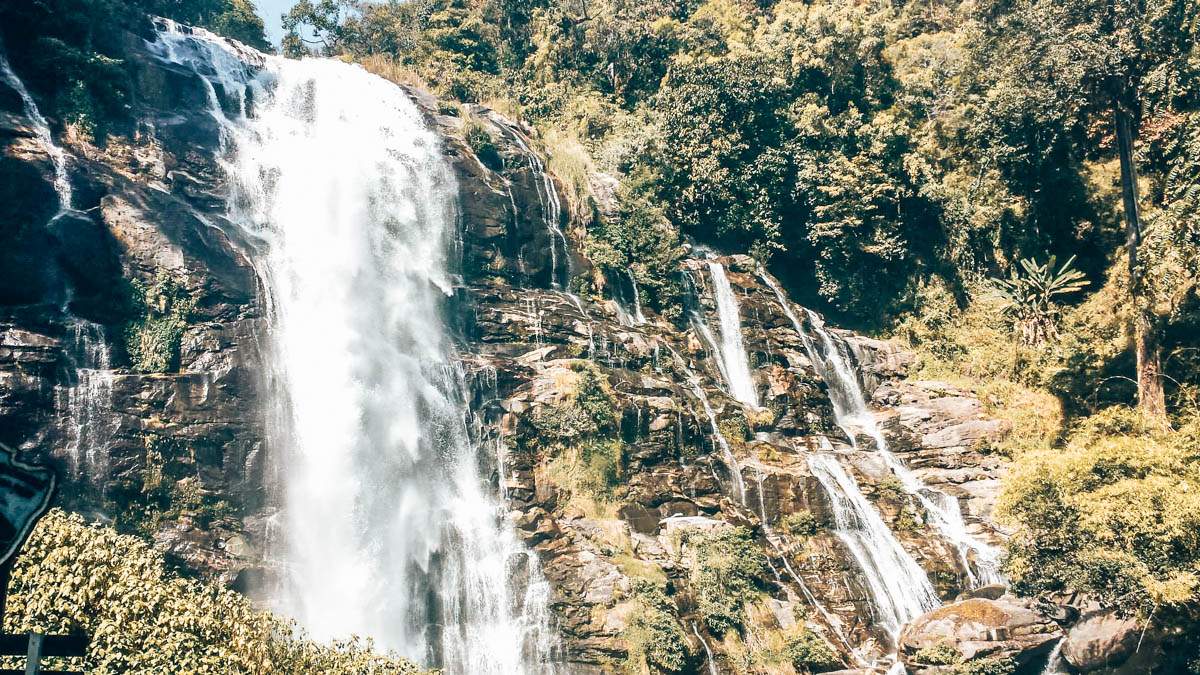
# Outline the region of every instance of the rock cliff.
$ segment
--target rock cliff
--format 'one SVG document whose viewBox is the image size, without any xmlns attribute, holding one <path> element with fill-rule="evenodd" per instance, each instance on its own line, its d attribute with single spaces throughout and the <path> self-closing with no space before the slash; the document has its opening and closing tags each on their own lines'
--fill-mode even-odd
<svg viewBox="0 0 1200 675">
<path fill-rule="evenodd" d="M 580 227 L 557 178 L 547 172 L 533 131 L 485 106 L 447 106 L 416 90 L 410 92 L 440 136 L 460 186 L 461 268 L 450 320 L 468 378 L 475 440 L 523 540 L 538 553 L 552 588 L 552 605 L 571 672 L 612 672 L 630 658 L 663 671 L 778 672 L 886 665 L 894 638 L 880 627 L 870 579 L 838 531 L 831 497 L 808 462 L 815 453 L 833 456 L 930 580 L 939 600 L 948 603 L 972 588 L 975 559 L 935 527 L 921 494 L 908 490 L 879 451 L 881 439 L 922 483 L 961 503 L 964 533 L 993 546 L 1003 537 L 989 519 L 1004 461 L 987 450 L 1006 430 L 968 390 L 907 378 L 908 354 L 888 343 L 834 329 L 828 332 L 874 410 L 874 423 L 846 426 L 811 346 L 820 321 L 775 292 L 773 279 L 747 256 L 717 256 L 695 249 L 677 272 L 691 291 L 690 306 L 674 321 L 630 304 L 630 293 L 596 273 L 580 250 Z M 234 104 L 193 72 L 156 59 L 142 34 L 125 36 L 135 95 L 121 133 L 99 143 L 54 123 L 72 193 L 68 210 L 60 208 L 56 163 L 18 90 L 0 80 L 0 441 L 63 474 L 62 504 L 151 538 L 183 570 L 256 594 L 276 571 L 267 555 L 279 497 L 271 491 L 279 460 L 264 438 L 263 396 L 274 385 L 262 345 L 270 316 L 255 267 L 257 246 L 228 221 L 221 130 L 209 113 L 209 96 Z M 710 262 L 722 264 L 736 300 L 757 406 L 732 397 L 720 350 L 706 333 L 720 312 Z M 712 607 L 733 598 L 731 623 L 714 622 Z M 572 294 L 571 278 L 591 279 L 587 293 Z M 725 583 L 743 574 L 747 595 Z"/>
</svg>

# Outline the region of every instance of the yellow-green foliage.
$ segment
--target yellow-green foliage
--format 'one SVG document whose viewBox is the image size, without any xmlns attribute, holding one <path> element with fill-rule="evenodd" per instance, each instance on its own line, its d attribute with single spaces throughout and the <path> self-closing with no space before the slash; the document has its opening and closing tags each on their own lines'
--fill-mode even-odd
<svg viewBox="0 0 1200 675">
<path fill-rule="evenodd" d="M 625 668 L 626 672 L 638 675 L 645 673 L 680 673 L 686 671 L 691 658 L 685 634 L 672 612 L 671 604 L 662 585 L 640 579 L 633 579 L 633 593 L 636 606 L 622 634 L 628 653 Z"/>
<path fill-rule="evenodd" d="M 1018 589 L 1028 592 L 1068 588 L 1092 593 L 1104 602 L 1130 609 L 1191 614 L 1200 608 L 1200 418 L 1193 417 L 1175 431 L 1146 420 L 1134 409 L 1115 407 L 1086 419 L 1071 433 L 1067 447 L 1028 452 L 1014 467 L 999 502 L 999 513 L 1015 530 L 1009 545 L 1008 572 Z"/>
<path fill-rule="evenodd" d="M 780 524 L 782 529 L 789 534 L 800 537 L 805 537 L 814 535 L 818 530 L 818 524 L 815 517 L 810 510 L 803 510 L 788 514 L 781 519 Z"/>
<path fill-rule="evenodd" d="M 760 592 L 759 585 L 766 572 L 766 558 L 745 528 L 737 527 L 704 532 L 685 532 L 685 544 L 695 549 L 695 561 L 691 570 L 691 580 L 697 596 L 698 610 L 710 632 L 719 636 L 731 631 L 741 631 L 745 620 L 745 604 L 756 598 Z"/>
<path fill-rule="evenodd" d="M 160 272 L 150 285 L 135 281 L 132 286 L 132 302 L 139 317 L 126 326 L 126 345 L 133 369 L 145 373 L 158 373 L 177 369 L 179 364 L 181 341 L 192 311 L 195 307 L 195 301 L 180 282 L 165 272 Z"/>
<path fill-rule="evenodd" d="M 788 638 L 786 652 L 793 667 L 800 673 L 818 673 L 834 669 L 840 666 L 841 662 L 834 650 L 820 637 L 807 629 L 802 629 Z"/>
<path fill-rule="evenodd" d="M 54 509 L 39 522 L 24 549 L 13 572 L 5 626 L 7 633 L 35 630 L 53 634 L 84 633 L 92 638 L 85 664 L 88 673 L 252 673 L 256 674 L 289 673 L 416 673 L 416 668 L 404 660 L 371 653 L 371 644 L 357 639 L 329 646 L 318 645 L 300 634 L 294 624 L 255 608 L 249 600 L 229 590 L 172 576 L 165 571 L 162 555 L 140 539 L 116 533 L 110 528 L 86 524 L 80 516 Z"/>
<path fill-rule="evenodd" d="M 920 649 L 913 656 L 912 660 L 916 663 L 926 665 L 950 665 L 959 663 L 962 659 L 962 655 L 953 645 L 946 643 L 941 643 L 937 645 Z"/>
<path fill-rule="evenodd" d="M 574 376 L 571 382 L 565 383 L 569 390 L 561 401 L 554 405 L 538 407 L 530 419 L 538 434 L 536 441 L 543 447 L 570 444 L 603 432 L 615 431 L 617 405 L 606 376 L 592 362 L 580 361 L 572 365 Z"/>
</svg>

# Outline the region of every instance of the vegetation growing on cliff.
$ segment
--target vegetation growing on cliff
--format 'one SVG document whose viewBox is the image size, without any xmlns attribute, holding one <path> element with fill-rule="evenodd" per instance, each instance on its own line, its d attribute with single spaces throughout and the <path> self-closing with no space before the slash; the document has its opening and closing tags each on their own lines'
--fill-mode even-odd
<svg viewBox="0 0 1200 675">
<path fill-rule="evenodd" d="M 230 590 L 175 577 L 165 571 L 162 554 L 139 538 L 118 534 L 110 528 L 86 524 L 81 517 L 53 510 L 38 523 L 13 571 L 5 628 L 9 633 L 36 630 L 53 634 L 85 632 L 91 640 L 85 663 L 88 673 L 146 672 L 263 673 L 364 672 L 402 674 L 419 672 L 407 661 L 374 653 L 370 643 L 354 639 L 329 646 L 319 645 L 300 635 L 293 624 L 255 608 L 248 599 Z"/>
</svg>

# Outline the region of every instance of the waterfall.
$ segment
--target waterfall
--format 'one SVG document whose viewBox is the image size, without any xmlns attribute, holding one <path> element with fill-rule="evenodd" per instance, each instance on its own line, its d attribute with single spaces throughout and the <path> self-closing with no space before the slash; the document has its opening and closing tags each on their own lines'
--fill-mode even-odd
<svg viewBox="0 0 1200 675">
<path fill-rule="evenodd" d="M 906 491 L 918 500 L 942 536 L 955 546 L 971 585 L 976 586 L 1004 582 L 999 570 L 999 553 L 995 548 L 975 538 L 967 531 L 957 499 L 925 485 L 892 453 L 867 404 L 856 374 L 852 369 L 843 342 L 828 331 L 819 317 L 810 310 L 805 310 L 810 325 L 821 341 L 820 347 L 815 343 L 804 325 L 792 310 L 789 301 L 775 282 L 765 271 L 760 271 L 760 278 L 773 290 L 781 307 L 801 338 L 808 356 L 826 384 L 838 423 L 853 441 L 859 431 L 873 438 L 879 455 L 890 470 L 902 483 Z"/>
<path fill-rule="evenodd" d="M 119 426 L 113 407 L 113 375 L 110 350 L 105 340 L 103 328 L 97 324 L 76 319 L 68 324 L 69 347 L 67 357 L 74 370 L 74 382 L 58 387 L 56 394 L 57 408 L 60 412 L 60 428 L 65 440 L 65 449 L 72 476 L 86 477 L 98 483 L 106 479 L 108 474 L 107 451 Z"/>
<path fill-rule="evenodd" d="M 742 338 L 739 306 L 723 266 L 711 257 L 707 262 L 713 284 L 713 291 L 717 307 L 721 339 L 717 351 L 721 371 L 727 382 L 731 395 L 744 404 L 754 408 L 758 408 L 758 400 Z M 700 321 L 701 331 L 708 342 L 716 344 L 704 321 Z"/>
<path fill-rule="evenodd" d="M 451 294 L 457 187 L 435 134 L 426 128 L 420 111 L 398 86 L 337 60 L 266 58 L 208 33 L 163 23 L 156 49 L 163 59 L 189 67 L 239 102 L 236 117 L 214 105 L 212 113 L 225 127 L 230 219 L 265 245 L 257 264 L 270 305 L 272 377 L 279 383 L 267 421 L 268 442 L 279 458 L 287 577 L 275 594 L 277 604 L 321 640 L 358 634 L 447 672 L 509 674 L 551 671 L 552 634 L 549 628 L 548 589 L 535 555 L 522 545 L 506 518 L 507 509 L 484 480 L 480 464 L 489 460 L 470 441 L 463 376 L 442 317 Z"/>
<path fill-rule="evenodd" d="M 59 215 L 72 210 L 73 194 L 67 170 L 67 156 L 64 150 L 55 143 L 47 121 L 43 116 L 28 90 L 12 69 L 2 49 L 0 49 L 0 79 L 14 89 L 20 98 L 26 115 L 33 124 L 35 134 L 51 159 L 55 172 L 54 186 L 59 198 Z"/>
<path fill-rule="evenodd" d="M 854 479 L 849 475 L 833 455 L 822 453 L 808 456 L 808 464 L 829 497 L 836 526 L 836 535 L 846 546 L 862 571 L 870 592 L 877 621 L 894 639 L 905 623 L 940 604 L 935 591 L 923 570 L 903 548 L 872 505 L 865 498 Z"/>
<path fill-rule="evenodd" d="M 746 506 L 746 496 L 744 480 L 741 474 L 741 470 L 728 442 L 719 428 L 718 419 L 702 386 L 698 375 L 687 366 L 680 354 L 668 343 L 663 342 L 664 345 L 672 355 L 676 364 L 685 373 L 685 378 L 697 399 L 701 402 L 703 409 L 710 424 L 712 434 L 717 443 L 730 474 L 735 494 L 740 504 Z"/>
<path fill-rule="evenodd" d="M 700 642 L 705 653 L 707 668 L 709 675 L 718 675 L 718 671 L 716 667 L 712 652 L 707 642 L 698 630 L 695 622 L 692 622 L 691 627 L 694 634 Z"/>
<path fill-rule="evenodd" d="M 545 168 L 544 162 L 529 146 L 521 132 L 510 124 L 493 115 L 492 121 L 506 131 L 526 158 L 530 171 L 532 172 L 544 222 L 549 233 L 551 261 L 550 283 L 553 288 L 567 289 L 570 279 L 570 248 L 561 227 L 562 208 L 561 201 L 553 180 Z M 562 260 L 559 259 L 559 248 L 560 244 L 562 248 Z M 511 202 L 512 196 L 510 188 L 509 195 Z"/>
</svg>

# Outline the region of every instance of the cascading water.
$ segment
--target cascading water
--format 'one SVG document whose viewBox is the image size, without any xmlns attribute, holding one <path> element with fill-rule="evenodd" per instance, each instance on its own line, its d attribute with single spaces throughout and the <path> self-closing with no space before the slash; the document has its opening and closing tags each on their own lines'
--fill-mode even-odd
<svg viewBox="0 0 1200 675">
<path fill-rule="evenodd" d="M 759 276 L 774 292 L 781 307 L 800 336 L 810 359 L 826 383 L 837 420 L 853 442 L 858 432 L 865 433 L 873 439 L 880 457 L 901 482 L 907 492 L 917 498 L 940 533 L 956 547 L 971 586 L 1005 582 L 999 571 L 999 552 L 993 547 L 975 538 L 967 531 L 958 502 L 955 498 L 925 485 L 892 453 L 867 404 L 856 374 L 851 368 L 844 344 L 827 330 L 818 315 L 806 309 L 808 322 L 821 341 L 820 347 L 816 344 L 803 324 L 793 311 L 785 295 L 772 278 L 763 271 Z"/>
<path fill-rule="evenodd" d="M 98 482 L 107 478 L 107 450 L 119 426 L 113 408 L 113 375 L 110 350 L 104 338 L 103 328 L 97 324 L 75 319 L 68 325 L 70 341 L 67 353 L 75 372 L 75 381 L 57 390 L 57 407 L 61 412 L 61 430 L 65 439 L 65 449 L 72 474 L 76 477 L 87 477 Z"/>
<path fill-rule="evenodd" d="M 63 303 L 63 312 L 67 317 L 67 357 L 74 370 L 74 381 L 57 388 L 56 407 L 60 412 L 60 429 L 65 439 L 65 449 L 72 474 L 77 477 L 86 476 L 94 480 L 103 480 L 106 475 L 105 454 L 118 424 L 112 409 L 113 372 L 111 355 L 102 326 L 69 316 L 69 300 Z M 55 173 L 54 186 L 60 205 L 52 221 L 73 212 L 73 192 L 68 173 L 68 155 L 62 147 L 56 144 L 48 123 L 21 79 L 13 71 L 2 49 L 0 49 L 0 78 L 19 95 L 27 119 L 32 123 L 35 136 L 51 160 Z"/>
<path fill-rule="evenodd" d="M 710 258 L 707 262 L 713 286 L 713 293 L 716 303 L 720 329 L 720 342 L 718 346 L 703 319 L 697 316 L 697 324 L 702 336 L 716 348 L 720 369 L 728 385 L 730 394 L 743 404 L 757 408 L 758 400 L 742 338 L 739 306 L 722 264 Z"/>
<path fill-rule="evenodd" d="M 551 271 L 550 280 L 552 288 L 564 289 L 568 287 L 570 276 L 569 246 L 561 227 L 562 212 L 560 199 L 553 181 L 546 169 L 543 160 L 531 149 L 520 131 L 498 117 L 492 117 L 493 121 L 507 132 L 517 146 L 525 156 L 530 170 L 532 172 L 544 222 L 550 236 Z M 561 244 L 562 259 L 559 258 Z M 510 189 L 510 202 L 512 197 Z M 513 206 L 515 214 L 515 201 Z"/>
<path fill-rule="evenodd" d="M 225 125 L 232 220 L 265 245 L 258 265 L 271 306 L 276 411 L 267 433 L 282 468 L 287 575 L 277 603 L 320 639 L 358 634 L 453 674 L 552 672 L 547 587 L 535 556 L 521 545 L 505 518 L 506 508 L 486 487 L 479 465 L 482 457 L 470 440 L 462 374 L 441 316 L 452 287 L 449 256 L 456 230 L 456 186 L 435 135 L 424 127 L 421 113 L 399 88 L 357 67 L 333 60 L 289 60 L 259 56 L 261 67 L 247 68 L 241 48 L 203 31 L 182 29 L 168 23 L 158 37 L 157 50 L 167 60 L 186 65 L 243 104 L 233 120 L 216 105 L 212 114 Z"/>
<path fill-rule="evenodd" d="M 740 467 L 727 440 L 724 436 L 719 427 L 718 419 L 704 390 L 698 375 L 688 367 L 680 354 L 667 343 L 663 343 L 672 355 L 677 366 L 684 372 L 685 378 L 697 399 L 701 402 L 704 411 L 710 423 L 711 432 L 721 451 L 723 459 L 731 476 L 734 492 L 740 504 L 746 506 L 746 490 Z"/>
<path fill-rule="evenodd" d="M 847 473 L 835 456 L 822 453 L 808 456 L 808 464 L 829 497 L 838 537 L 846 546 L 862 571 L 872 597 L 877 623 L 895 638 L 905 623 L 940 604 L 935 591 L 923 570 L 903 548 L 872 505 L 866 500 L 854 479 Z"/>
<path fill-rule="evenodd" d="M 67 171 L 67 156 L 64 150 L 55 143 L 49 126 L 22 80 L 13 71 L 0 44 L 0 78 L 16 92 L 20 98 L 27 118 L 33 123 L 35 134 L 49 156 L 55 169 L 54 185 L 60 201 L 59 215 L 72 209 L 73 194 Z"/>
</svg>

